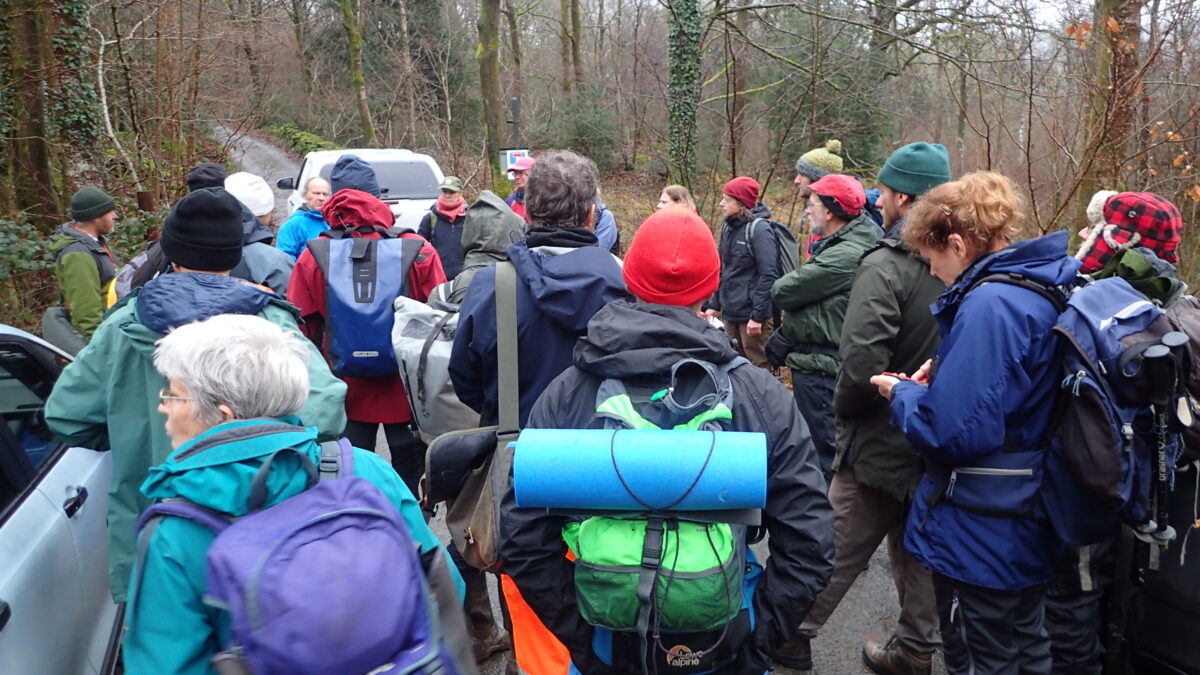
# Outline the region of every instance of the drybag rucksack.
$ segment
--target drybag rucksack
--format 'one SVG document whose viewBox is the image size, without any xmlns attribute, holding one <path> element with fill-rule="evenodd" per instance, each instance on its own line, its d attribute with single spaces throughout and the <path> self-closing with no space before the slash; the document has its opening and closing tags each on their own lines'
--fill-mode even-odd
<svg viewBox="0 0 1200 675">
<path fill-rule="evenodd" d="M 632 640 L 608 640 L 611 653 L 602 655 L 618 666 L 652 673 L 650 662 L 670 664 L 670 672 L 704 672 L 727 665 L 752 625 L 746 609 L 750 601 L 744 584 L 749 554 L 746 525 L 724 522 L 710 522 L 675 516 L 668 508 L 653 508 L 631 493 L 651 515 L 604 515 L 572 519 L 563 527 L 563 538 L 576 557 L 574 580 L 581 617 L 593 627 L 637 637 Z M 732 422 L 732 389 L 729 372 L 749 362 L 740 357 L 722 366 L 687 358 L 672 367 L 671 385 L 648 399 L 686 417 L 676 430 L 720 432 Z M 609 378 L 597 389 L 596 414 L 606 429 L 654 430 L 659 428 L 641 415 L 623 381 Z M 679 386 L 683 377 L 693 384 L 699 370 L 712 386 Z M 616 467 L 620 432 L 613 434 L 613 458 Z M 676 392 L 688 391 L 691 401 L 676 401 Z"/>
<path fill-rule="evenodd" d="M 1017 275 L 1001 274 L 986 276 L 974 284 L 1007 283 L 1032 290 L 1052 302 L 1061 313 L 1053 331 L 1059 339 L 1061 360 L 1060 382 L 1054 418 L 1046 440 L 1046 459 L 1040 493 L 1044 510 L 1060 539 L 1072 547 L 1091 544 L 1113 536 L 1123 521 L 1150 537 L 1169 541 L 1165 509 L 1167 487 L 1180 447 L 1179 424 L 1172 420 L 1183 392 L 1178 366 L 1187 356 L 1178 340 L 1180 333 L 1172 333 L 1161 309 L 1118 276 L 1063 288 L 1050 286 Z"/>
<path fill-rule="evenodd" d="M 427 304 L 401 295 L 394 300 L 394 321 L 392 331 L 392 343 L 413 414 L 413 419 L 426 445 L 445 432 L 469 429 L 479 426 L 479 414 L 457 398 L 449 373 L 449 366 L 459 315 L 457 306 L 440 305 L 434 302 Z"/>
<path fill-rule="evenodd" d="M 154 530 L 165 517 L 184 518 L 208 528 L 217 535 L 208 549 L 204 603 L 230 613 L 229 643 L 212 659 L 217 672 L 291 675 L 437 673 L 456 675 L 464 672 L 457 650 L 465 649 L 462 638 L 454 640 L 443 630 L 442 616 L 462 615 L 456 602 L 442 615 L 424 560 L 392 502 L 372 483 L 353 475 L 353 448 L 344 440 L 321 445 L 320 469 L 304 454 L 289 447 L 275 452 L 264 461 L 249 490 L 249 515 L 236 519 L 185 500 L 156 502 L 139 519 L 138 577 L 130 597 L 136 603 L 136 588 Z M 265 509 L 266 481 L 272 464 L 285 453 L 299 457 L 311 485 L 302 492 Z M 434 551 L 427 565 L 445 564 L 439 551 Z"/>
<path fill-rule="evenodd" d="M 365 377 L 383 377 L 397 374 L 398 367 L 391 340 L 394 317 L 392 306 L 395 299 L 408 293 L 407 277 L 423 246 L 423 240 L 399 238 L 400 230 L 361 227 L 354 230 L 332 229 L 322 232 L 320 237 L 309 242 L 308 246 L 325 279 L 326 302 L 324 346 L 332 372 L 340 376 Z M 378 239 L 352 236 L 373 232 L 380 234 Z"/>
<path fill-rule="evenodd" d="M 799 264 L 799 249 L 797 241 L 789 229 L 782 223 L 761 218 L 756 218 L 747 225 L 746 241 L 753 251 L 753 238 L 756 228 L 761 225 L 769 227 L 778 256 L 779 274 L 781 276 L 795 270 Z"/>
</svg>

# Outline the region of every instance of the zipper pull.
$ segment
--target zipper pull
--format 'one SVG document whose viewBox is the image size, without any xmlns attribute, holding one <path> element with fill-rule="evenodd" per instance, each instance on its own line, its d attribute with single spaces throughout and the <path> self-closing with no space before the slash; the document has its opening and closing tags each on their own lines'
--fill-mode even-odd
<svg viewBox="0 0 1200 675">
<path fill-rule="evenodd" d="M 947 497 L 952 497 L 956 481 L 957 471 L 952 470 L 948 484 L 945 493 Z"/>
</svg>

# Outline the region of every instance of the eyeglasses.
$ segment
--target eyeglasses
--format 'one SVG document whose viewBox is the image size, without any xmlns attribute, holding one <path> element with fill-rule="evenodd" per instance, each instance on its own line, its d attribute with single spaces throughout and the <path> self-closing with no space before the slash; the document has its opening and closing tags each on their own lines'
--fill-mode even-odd
<svg viewBox="0 0 1200 675">
<path fill-rule="evenodd" d="M 162 388 L 159 393 L 160 404 L 166 406 L 168 401 L 191 401 L 196 400 L 195 397 L 183 397 L 174 395 L 172 391 L 168 388 Z"/>
<path fill-rule="evenodd" d="M 953 215 L 953 210 L 947 206 L 943 204 L 937 204 L 939 209 L 944 216 L 949 217 Z"/>
</svg>

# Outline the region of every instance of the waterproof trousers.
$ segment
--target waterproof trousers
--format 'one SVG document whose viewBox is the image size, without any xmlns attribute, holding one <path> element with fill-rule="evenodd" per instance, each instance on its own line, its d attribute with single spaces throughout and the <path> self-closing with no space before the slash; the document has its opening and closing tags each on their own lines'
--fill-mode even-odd
<svg viewBox="0 0 1200 675">
<path fill-rule="evenodd" d="M 836 424 L 832 406 L 835 378 L 822 375 L 808 374 L 792 369 L 793 395 L 800 412 L 807 423 L 816 449 L 822 472 L 828 484 L 832 479 L 832 468 L 837 449 L 836 442 Z"/>
<path fill-rule="evenodd" d="M 1052 671 L 1050 640 L 1043 624 L 1046 586 L 1040 585 L 1013 591 L 997 590 L 971 585 L 934 572 L 934 585 L 942 634 L 946 669 L 950 675 L 1049 675 Z"/>
<path fill-rule="evenodd" d="M 907 510 L 903 504 L 884 491 L 858 483 L 854 476 L 852 467 L 842 467 L 835 475 L 829 489 L 829 498 L 835 513 L 835 567 L 828 585 L 817 597 L 810 611 L 797 632 L 798 637 L 811 640 L 829 618 L 853 583 L 867 567 L 874 552 L 885 538 L 894 581 L 900 602 L 900 613 L 895 630 L 896 637 L 910 652 L 931 653 L 942 644 L 938 629 L 938 616 L 930 571 L 910 555 L 903 546 L 903 535 Z"/>
</svg>

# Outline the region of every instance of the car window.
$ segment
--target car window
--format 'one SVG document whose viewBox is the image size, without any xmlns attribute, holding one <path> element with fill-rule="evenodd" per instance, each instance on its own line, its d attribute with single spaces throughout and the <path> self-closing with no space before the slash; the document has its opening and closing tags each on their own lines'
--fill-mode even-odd
<svg viewBox="0 0 1200 675">
<path fill-rule="evenodd" d="M 48 462 L 60 445 L 46 425 L 43 412 L 45 401 L 54 385 L 57 369 L 47 368 L 47 358 L 38 358 L 29 351 L 37 346 L 14 342 L 0 342 L 0 447 L 0 469 L 0 511 L 33 481 L 39 470 Z"/>
<path fill-rule="evenodd" d="M 427 163 L 418 161 L 401 161 L 378 160 L 370 162 L 381 189 L 382 199 L 436 199 L 439 194 L 439 182 L 432 168 Z M 320 175 L 328 180 L 333 170 L 333 164 L 329 164 L 321 168 Z"/>
</svg>

